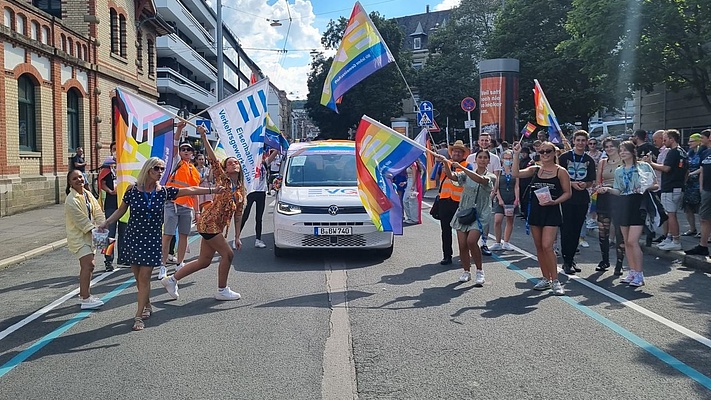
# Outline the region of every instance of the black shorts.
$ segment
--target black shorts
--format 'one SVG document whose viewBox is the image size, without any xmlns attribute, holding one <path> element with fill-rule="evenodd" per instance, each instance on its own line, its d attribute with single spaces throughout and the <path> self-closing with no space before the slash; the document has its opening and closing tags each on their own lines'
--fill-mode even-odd
<svg viewBox="0 0 711 400">
<path fill-rule="evenodd" d="M 637 226 L 645 226 L 645 217 L 644 212 L 640 209 L 642 204 L 643 196 L 642 194 L 631 194 L 629 195 L 624 195 L 618 196 L 619 202 L 619 212 L 614 213 L 614 220 L 617 225 L 622 227 Z"/>
<path fill-rule="evenodd" d="M 205 240 L 209 240 L 217 236 L 219 234 L 213 233 L 200 233 L 200 234 Z"/>
</svg>

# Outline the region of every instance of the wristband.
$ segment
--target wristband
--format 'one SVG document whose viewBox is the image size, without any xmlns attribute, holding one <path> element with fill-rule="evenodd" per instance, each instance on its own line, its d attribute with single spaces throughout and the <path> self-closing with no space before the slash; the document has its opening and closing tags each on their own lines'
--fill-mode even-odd
<svg viewBox="0 0 711 400">
<path fill-rule="evenodd" d="M 210 186 L 209 190 L 209 194 L 212 194 L 212 189 Z"/>
</svg>

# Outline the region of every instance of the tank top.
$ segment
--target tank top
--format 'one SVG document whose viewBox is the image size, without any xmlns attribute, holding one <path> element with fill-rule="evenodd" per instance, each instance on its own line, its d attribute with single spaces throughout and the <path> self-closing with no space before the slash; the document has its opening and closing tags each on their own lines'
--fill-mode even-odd
<svg viewBox="0 0 711 400">
<path fill-rule="evenodd" d="M 613 187 L 615 175 L 615 171 L 621 164 L 622 166 L 622 162 L 619 158 L 616 163 L 610 163 L 608 159 L 601 161 L 603 164 L 602 170 L 601 172 L 602 186 L 609 187 Z"/>
<path fill-rule="evenodd" d="M 539 175 L 541 168 L 539 167 L 532 181 L 529 186 L 530 193 L 532 202 L 538 205 L 538 200 L 537 196 L 532 192 L 536 190 L 544 187 L 548 187 L 551 194 L 552 199 L 555 200 L 562 195 L 563 192 L 561 183 L 557 173 L 554 177 L 545 179 L 540 177 Z"/>
<path fill-rule="evenodd" d="M 516 179 L 512 175 L 508 175 L 502 170 L 501 174 L 498 180 L 498 185 L 499 193 L 503 201 L 507 204 L 512 203 L 515 199 L 515 189 Z"/>
</svg>

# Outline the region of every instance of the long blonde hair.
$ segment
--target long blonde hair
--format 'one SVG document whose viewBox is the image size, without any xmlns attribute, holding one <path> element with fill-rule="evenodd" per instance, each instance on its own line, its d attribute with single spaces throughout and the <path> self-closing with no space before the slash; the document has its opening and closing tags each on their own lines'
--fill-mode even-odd
<svg viewBox="0 0 711 400">
<path fill-rule="evenodd" d="M 156 166 L 160 164 L 164 164 L 165 165 L 164 161 L 160 158 L 156 157 L 150 157 L 144 164 L 137 178 L 136 184 L 139 185 L 145 186 L 149 176 L 150 170 Z"/>
</svg>

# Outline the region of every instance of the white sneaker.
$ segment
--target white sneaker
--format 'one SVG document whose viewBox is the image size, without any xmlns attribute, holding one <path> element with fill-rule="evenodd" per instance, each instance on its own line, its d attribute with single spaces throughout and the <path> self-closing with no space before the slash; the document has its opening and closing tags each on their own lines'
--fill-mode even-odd
<svg viewBox="0 0 711 400">
<path fill-rule="evenodd" d="M 502 247 L 503 250 L 506 251 L 513 251 L 514 249 L 512 245 L 508 242 L 503 242 Z"/>
<path fill-rule="evenodd" d="M 98 298 L 90 295 L 90 296 L 85 299 L 80 299 L 81 309 L 94 309 L 104 305 L 104 302 L 102 301 Z"/>
<path fill-rule="evenodd" d="M 676 242 L 672 241 L 662 246 L 663 245 L 658 246 L 658 249 L 666 251 L 680 251 L 682 248 L 680 242 Z"/>
<path fill-rule="evenodd" d="M 159 269 L 158 278 L 158 280 L 161 280 L 167 276 L 167 270 L 165 265 L 161 265 Z"/>
<path fill-rule="evenodd" d="M 179 298 L 178 287 L 178 283 L 172 276 L 170 277 L 165 277 L 160 281 L 168 293 L 170 297 L 176 300 Z"/>
<path fill-rule="evenodd" d="M 634 280 L 636 276 L 637 272 L 630 269 L 628 272 L 628 275 L 621 279 L 620 282 L 623 283 L 628 284 Z"/>
<path fill-rule="evenodd" d="M 228 287 L 223 288 L 225 289 L 218 289 L 217 293 L 215 295 L 215 300 L 226 301 L 239 300 L 242 296 L 238 293 L 233 291 Z"/>
<path fill-rule="evenodd" d="M 586 229 L 590 229 L 590 230 L 598 228 L 597 222 L 594 220 L 591 219 L 586 222 Z"/>
<path fill-rule="evenodd" d="M 167 264 L 177 264 L 177 257 L 173 255 L 169 255 L 167 259 Z"/>
<path fill-rule="evenodd" d="M 485 276 L 483 271 L 481 270 L 477 270 L 476 273 L 475 277 L 475 281 L 474 286 L 478 287 L 482 287 L 485 282 Z"/>
<path fill-rule="evenodd" d="M 550 281 L 545 278 L 541 278 L 534 286 L 533 289 L 539 291 L 547 290 L 551 288 L 551 281 Z"/>
<path fill-rule="evenodd" d="M 561 296 L 565 294 L 563 288 L 561 284 L 558 280 L 556 280 L 552 282 L 552 289 L 554 294 L 558 296 Z"/>
<path fill-rule="evenodd" d="M 579 241 L 579 245 L 584 248 L 589 248 L 590 246 L 588 242 L 585 240 L 583 239 Z"/>
<path fill-rule="evenodd" d="M 266 244 L 261 240 L 260 239 L 256 239 L 255 242 L 255 248 L 266 248 Z"/>
<path fill-rule="evenodd" d="M 176 265 L 175 268 L 175 272 L 177 272 L 185 266 L 185 264 L 186 263 L 182 262 L 181 263 Z"/>
<path fill-rule="evenodd" d="M 471 278 L 471 273 L 467 271 L 465 271 L 460 275 L 459 282 L 466 282 L 470 280 Z"/>
<path fill-rule="evenodd" d="M 503 250 L 503 248 L 501 244 L 497 242 L 496 242 L 490 246 L 489 249 L 491 251 L 499 251 Z"/>
<path fill-rule="evenodd" d="M 669 237 L 667 237 L 661 242 L 656 245 L 657 248 L 660 248 L 666 246 L 672 242 L 672 239 Z"/>
</svg>

